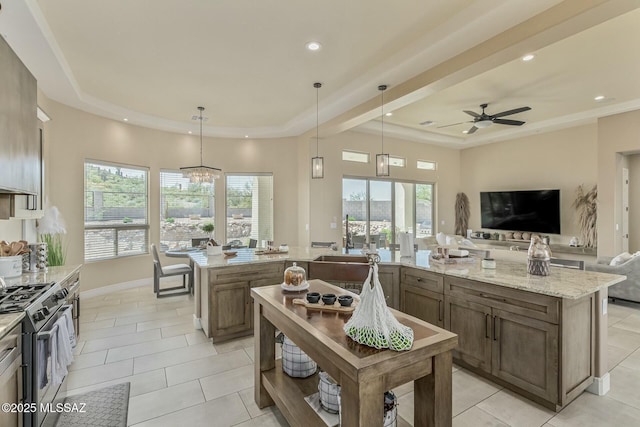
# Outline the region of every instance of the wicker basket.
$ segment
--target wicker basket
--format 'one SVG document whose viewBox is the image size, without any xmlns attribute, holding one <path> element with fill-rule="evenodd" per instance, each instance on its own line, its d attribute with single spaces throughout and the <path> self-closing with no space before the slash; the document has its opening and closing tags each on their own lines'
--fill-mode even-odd
<svg viewBox="0 0 640 427">
<path fill-rule="evenodd" d="M 287 337 L 284 336 L 282 347 L 282 369 L 289 376 L 297 378 L 306 378 L 314 374 L 317 369 L 317 364 L 305 353 Z"/>
<path fill-rule="evenodd" d="M 548 276 L 550 273 L 550 261 L 541 259 L 528 259 L 528 273 L 533 275 L 544 276 Z"/>
</svg>

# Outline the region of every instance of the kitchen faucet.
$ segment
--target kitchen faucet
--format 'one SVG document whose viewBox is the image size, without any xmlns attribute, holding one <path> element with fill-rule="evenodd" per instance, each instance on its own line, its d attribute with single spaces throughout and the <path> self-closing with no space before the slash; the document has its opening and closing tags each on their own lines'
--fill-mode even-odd
<svg viewBox="0 0 640 427">
<path fill-rule="evenodd" d="M 354 248 L 349 230 L 349 214 L 346 214 L 345 221 L 345 236 L 346 234 L 345 248 L 348 253 L 348 249 Z"/>
</svg>

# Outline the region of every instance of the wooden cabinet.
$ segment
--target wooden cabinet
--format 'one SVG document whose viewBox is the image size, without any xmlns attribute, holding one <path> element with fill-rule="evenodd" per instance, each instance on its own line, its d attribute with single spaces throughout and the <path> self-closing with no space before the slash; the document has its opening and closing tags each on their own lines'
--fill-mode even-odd
<svg viewBox="0 0 640 427">
<path fill-rule="evenodd" d="M 399 305 L 399 301 L 400 267 L 394 266 L 387 266 L 379 265 L 378 275 L 388 306 L 393 308 L 398 309 Z"/>
<path fill-rule="evenodd" d="M 453 352 L 453 357 L 486 372 L 491 372 L 491 349 L 492 345 L 491 338 L 491 319 L 492 311 L 490 307 L 480 304 L 470 302 L 460 298 L 448 297 L 446 299 L 445 319 L 445 328 L 457 334 L 459 338 L 457 347 Z"/>
<path fill-rule="evenodd" d="M 401 267 L 400 294 L 400 310 L 437 326 L 444 327 L 444 310 L 443 279 L 442 275 L 429 272 L 414 268 L 406 267 Z"/>
<path fill-rule="evenodd" d="M 208 333 L 214 343 L 246 335 L 250 335 L 253 330 L 253 302 L 250 296 L 250 288 L 265 286 L 283 283 L 284 262 L 275 262 L 255 265 L 233 266 L 208 270 L 209 278 L 209 304 Z"/>
</svg>

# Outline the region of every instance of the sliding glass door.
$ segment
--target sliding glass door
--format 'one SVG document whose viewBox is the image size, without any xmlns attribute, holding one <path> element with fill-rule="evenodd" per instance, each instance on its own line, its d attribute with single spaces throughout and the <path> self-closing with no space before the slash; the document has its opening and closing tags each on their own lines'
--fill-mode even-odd
<svg viewBox="0 0 640 427">
<path fill-rule="evenodd" d="M 375 242 L 378 247 L 385 247 L 398 241 L 398 233 L 409 233 L 417 237 L 425 237 L 433 234 L 432 224 L 433 220 L 434 204 L 432 198 L 434 184 L 399 181 L 358 178 L 343 178 L 343 245 L 346 244 L 346 230 L 348 226 L 350 242 L 354 248 L 359 248 L 365 243 Z"/>
</svg>

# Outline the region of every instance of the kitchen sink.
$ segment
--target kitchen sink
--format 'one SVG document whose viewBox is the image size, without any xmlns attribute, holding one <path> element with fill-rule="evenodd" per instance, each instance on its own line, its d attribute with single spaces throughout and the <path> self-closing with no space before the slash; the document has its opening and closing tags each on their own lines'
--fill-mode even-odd
<svg viewBox="0 0 640 427">
<path fill-rule="evenodd" d="M 346 263 L 363 263 L 368 264 L 368 259 L 366 256 L 358 255 L 323 255 L 314 259 L 314 261 L 326 262 L 330 262 L 337 263 L 335 262 Z"/>
<path fill-rule="evenodd" d="M 322 255 L 309 262 L 308 278 L 344 282 L 357 282 L 362 283 L 368 276 L 369 270 L 368 257 L 359 255 Z"/>
</svg>

